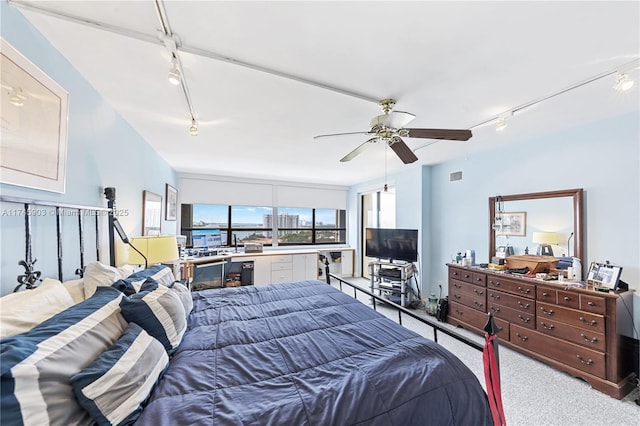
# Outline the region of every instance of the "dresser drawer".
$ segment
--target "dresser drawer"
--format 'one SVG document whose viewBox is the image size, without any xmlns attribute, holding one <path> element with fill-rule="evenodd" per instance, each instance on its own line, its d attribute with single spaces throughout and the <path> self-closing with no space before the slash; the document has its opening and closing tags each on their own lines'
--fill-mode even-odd
<svg viewBox="0 0 640 426">
<path fill-rule="evenodd" d="M 538 317 L 537 320 L 537 330 L 545 334 L 569 341 L 601 352 L 605 352 L 606 344 L 604 334 L 582 328 L 576 327 L 558 322 L 551 319 Z"/>
<path fill-rule="evenodd" d="M 603 316 L 569 308 L 562 307 L 542 302 L 536 303 L 537 316 L 540 320 L 544 319 L 553 320 L 589 330 L 594 332 L 603 333 L 605 332 L 605 322 Z"/>
<path fill-rule="evenodd" d="M 596 351 L 546 335 L 542 333 L 519 326 L 515 324 L 511 324 L 510 331 L 511 343 L 534 352 L 556 360 L 582 371 L 601 378 L 605 378 L 606 374 L 605 354 L 601 352 Z"/>
<path fill-rule="evenodd" d="M 449 278 L 451 279 L 462 280 L 462 276 L 463 270 L 458 268 L 450 267 L 449 270 Z"/>
<path fill-rule="evenodd" d="M 536 292 L 536 300 L 556 304 L 557 302 L 557 290 L 543 287 L 537 287 Z"/>
<path fill-rule="evenodd" d="M 450 289 L 449 300 L 459 303 L 484 312 L 486 311 L 486 297 L 482 288 L 482 294 L 475 294 L 464 287 L 461 289 Z"/>
<path fill-rule="evenodd" d="M 276 283 L 289 282 L 293 281 L 293 273 L 292 269 L 287 269 L 285 270 L 279 270 L 275 271 L 275 270 L 271 272 L 271 283 Z"/>
<path fill-rule="evenodd" d="M 489 312 L 493 313 L 495 317 L 503 319 L 512 323 L 518 324 L 535 330 L 536 324 L 536 318 L 533 312 L 528 313 L 497 304 L 489 300 L 488 301 Z"/>
<path fill-rule="evenodd" d="M 471 295 L 485 297 L 486 295 L 486 288 L 480 287 L 463 281 L 451 280 L 450 283 L 450 291 L 459 291 L 471 294 Z"/>
<path fill-rule="evenodd" d="M 535 298 L 536 293 L 534 284 L 522 283 L 496 277 L 490 276 L 487 280 L 487 287 L 491 289 L 498 290 L 510 293 L 515 294 L 532 299 Z"/>
<path fill-rule="evenodd" d="M 504 306 L 514 309 L 529 313 L 533 315 L 535 312 L 535 300 L 530 299 L 489 289 L 487 294 L 489 302 L 495 303 Z"/>
<path fill-rule="evenodd" d="M 558 305 L 576 309 L 580 309 L 580 296 L 578 293 L 567 291 L 559 290 L 557 293 L 557 303 Z"/>
<path fill-rule="evenodd" d="M 605 315 L 606 313 L 606 299 L 602 297 L 591 296 L 583 294 L 580 297 L 580 309 L 593 313 Z"/>
<path fill-rule="evenodd" d="M 450 299 L 450 303 L 448 312 L 448 316 L 470 325 L 476 328 L 481 330 L 485 325 L 488 319 L 488 315 L 485 313 L 469 307 L 463 305 L 455 302 Z"/>
</svg>

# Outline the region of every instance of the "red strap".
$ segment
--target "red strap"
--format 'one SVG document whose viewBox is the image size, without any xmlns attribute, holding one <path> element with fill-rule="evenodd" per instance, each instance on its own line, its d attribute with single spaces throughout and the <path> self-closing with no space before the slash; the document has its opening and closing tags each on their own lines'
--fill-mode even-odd
<svg viewBox="0 0 640 426">
<path fill-rule="evenodd" d="M 494 424 L 494 426 L 506 426 L 501 396 L 499 370 L 497 360 L 495 356 L 494 345 L 493 339 L 497 336 L 486 333 L 485 335 L 486 343 L 483 352 L 484 371 L 487 391 L 489 403 Z"/>
</svg>

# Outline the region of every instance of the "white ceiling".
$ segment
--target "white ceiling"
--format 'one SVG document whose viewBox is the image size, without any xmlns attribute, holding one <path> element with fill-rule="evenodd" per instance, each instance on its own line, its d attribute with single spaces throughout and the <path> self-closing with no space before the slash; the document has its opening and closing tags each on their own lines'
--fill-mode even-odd
<svg viewBox="0 0 640 426">
<path fill-rule="evenodd" d="M 385 145 L 377 143 L 347 164 L 338 160 L 369 138 L 364 134 L 314 140 L 312 136 L 329 133 L 368 131 L 370 118 L 381 113 L 376 102 L 187 51 L 199 50 L 354 93 L 375 100 L 391 97 L 397 100 L 396 109 L 417 115 L 408 127 L 472 129 L 474 136 L 467 142 L 404 139 L 420 159 L 412 165 L 405 165 L 388 149 L 387 173 L 422 164 L 435 164 L 483 150 L 519 143 L 568 127 L 639 109 L 638 88 L 621 94 L 612 89 L 616 76 L 612 74 L 521 111 L 503 132 L 495 132 L 495 123 L 474 127 L 507 111 L 614 70 L 640 58 L 640 1 L 560 2 L 401 2 L 167 1 L 163 4 L 171 29 L 183 44 L 179 54 L 199 129 L 198 137 L 188 135 L 191 117 L 182 89 L 167 82 L 171 54 L 159 41 L 160 22 L 154 1 L 78 1 L 8 2 L 19 9 L 121 115 L 178 172 L 349 185 L 381 177 L 385 168 Z M 109 31 L 25 7 L 31 5 L 119 30 Z M 123 28 L 137 37 L 121 35 Z M 637 67 L 630 73 L 638 81 Z"/>
</svg>

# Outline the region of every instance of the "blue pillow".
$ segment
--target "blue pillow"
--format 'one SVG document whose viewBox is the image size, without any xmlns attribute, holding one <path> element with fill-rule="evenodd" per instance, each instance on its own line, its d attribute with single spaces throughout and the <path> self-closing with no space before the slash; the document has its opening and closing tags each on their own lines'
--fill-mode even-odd
<svg viewBox="0 0 640 426">
<path fill-rule="evenodd" d="M 125 296 L 115 289 L 107 286 L 97 288 L 95 293 L 88 299 L 68 308 L 26 332 L 0 340 L 0 410 L 3 424 L 85 424 L 91 420 L 87 412 L 79 405 L 69 384 L 70 378 L 88 365 L 117 340 L 127 325 L 120 313 L 120 302 Z"/>
<path fill-rule="evenodd" d="M 170 287 L 175 280 L 172 270 L 168 267 L 164 265 L 158 264 L 146 269 L 134 273 L 123 279 L 121 279 L 112 284 L 112 287 L 116 288 L 122 292 L 127 296 L 131 296 L 139 291 L 143 283 L 151 280 L 155 281 L 159 284 Z"/>
<path fill-rule="evenodd" d="M 144 403 L 168 365 L 168 356 L 161 343 L 147 333 L 135 323 L 130 323 L 116 343 L 104 352 L 86 368 L 71 378 L 73 389 L 80 404 L 99 425 L 116 425 L 133 423 L 140 415 Z"/>
<path fill-rule="evenodd" d="M 122 314 L 128 322 L 134 322 L 142 327 L 149 334 L 161 342 L 169 354 L 172 354 L 179 344 L 186 329 L 186 315 L 184 306 L 179 296 L 167 286 L 161 285 L 152 280 L 148 280 L 142 286 L 139 292 L 129 297 L 123 298 L 121 304 Z"/>
</svg>

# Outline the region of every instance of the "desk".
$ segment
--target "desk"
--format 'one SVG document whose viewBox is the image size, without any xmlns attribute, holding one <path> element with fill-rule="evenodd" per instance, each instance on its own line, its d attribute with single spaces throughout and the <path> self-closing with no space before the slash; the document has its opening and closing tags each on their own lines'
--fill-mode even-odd
<svg viewBox="0 0 640 426">
<path fill-rule="evenodd" d="M 272 283 L 318 279 L 318 250 L 312 249 L 306 250 L 273 250 L 260 253 L 228 253 L 214 256 L 187 258 L 181 260 L 182 278 L 191 282 L 194 277 L 194 268 L 220 265 L 223 270 L 220 276 L 222 280 L 222 286 L 226 285 L 226 278 L 227 264 L 238 262 L 253 262 L 253 285 L 267 285 Z"/>
</svg>

